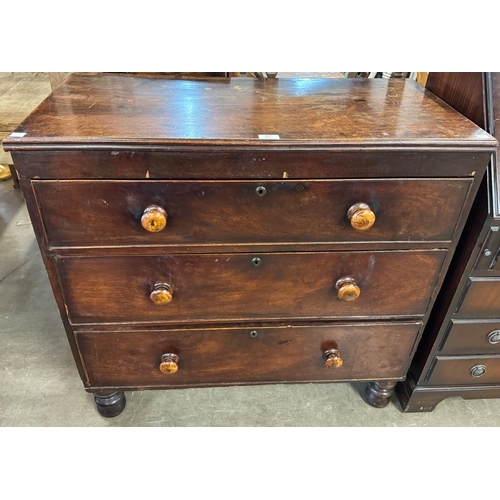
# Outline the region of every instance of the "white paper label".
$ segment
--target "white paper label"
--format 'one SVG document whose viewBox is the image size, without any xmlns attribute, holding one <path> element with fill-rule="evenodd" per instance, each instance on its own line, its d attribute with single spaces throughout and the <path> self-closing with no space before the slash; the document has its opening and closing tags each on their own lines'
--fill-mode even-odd
<svg viewBox="0 0 500 500">
<path fill-rule="evenodd" d="M 27 134 L 23 132 L 14 132 L 10 134 L 10 137 L 18 138 L 23 137 Z"/>
<path fill-rule="evenodd" d="M 276 134 L 259 134 L 258 137 L 259 139 L 264 140 L 280 140 L 280 136 Z"/>
</svg>

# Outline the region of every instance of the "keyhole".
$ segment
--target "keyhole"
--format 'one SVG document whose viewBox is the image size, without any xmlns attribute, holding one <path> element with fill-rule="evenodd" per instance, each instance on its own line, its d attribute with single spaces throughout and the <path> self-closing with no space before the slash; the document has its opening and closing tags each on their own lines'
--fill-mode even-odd
<svg viewBox="0 0 500 500">
<path fill-rule="evenodd" d="M 264 196 L 267 192 L 266 188 L 262 186 L 258 186 L 255 191 L 258 196 Z"/>
<path fill-rule="evenodd" d="M 252 338 L 256 338 L 258 335 L 258 331 L 254 330 L 252 331 L 250 331 L 250 335 Z"/>
<path fill-rule="evenodd" d="M 252 259 L 252 263 L 256 266 L 259 266 L 261 263 L 261 259 L 257 257 L 256 257 Z"/>
</svg>

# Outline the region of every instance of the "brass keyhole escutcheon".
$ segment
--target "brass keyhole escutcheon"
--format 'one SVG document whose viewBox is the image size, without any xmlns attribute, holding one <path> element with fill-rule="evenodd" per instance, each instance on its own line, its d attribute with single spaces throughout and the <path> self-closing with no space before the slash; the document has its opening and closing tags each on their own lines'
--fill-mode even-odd
<svg viewBox="0 0 500 500">
<path fill-rule="evenodd" d="M 265 196 L 267 192 L 267 189 L 263 186 L 259 186 L 255 189 L 255 193 L 259 196 Z"/>
</svg>

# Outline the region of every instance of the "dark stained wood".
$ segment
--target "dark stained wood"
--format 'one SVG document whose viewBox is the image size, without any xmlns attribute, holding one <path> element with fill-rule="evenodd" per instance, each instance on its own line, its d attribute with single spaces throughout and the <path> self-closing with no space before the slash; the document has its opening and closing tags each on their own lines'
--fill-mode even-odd
<svg viewBox="0 0 500 500">
<path fill-rule="evenodd" d="M 279 182 L 245 181 L 124 181 L 117 182 L 34 181 L 33 186 L 40 207 L 46 233 L 53 247 L 77 246 L 230 244 L 377 241 L 398 241 L 407 244 L 424 240 L 450 241 L 471 184 L 471 179 L 385 179 L 379 180 L 339 181 L 283 180 Z M 354 230 L 347 216 L 348 208 L 360 201 L 369 204 L 378 219 L 372 227 L 363 231 Z M 157 205 L 168 213 L 168 222 L 162 231 L 153 233 L 143 228 L 144 210 L 151 205 Z M 258 196 L 257 190 L 265 187 L 266 195 Z M 85 206 L 85 210 L 73 210 L 74 205 Z"/>
<path fill-rule="evenodd" d="M 347 152 L 340 150 L 323 150 L 319 148 L 309 151 L 304 151 L 298 148 L 246 149 L 241 147 L 238 152 L 220 151 L 199 151 L 170 152 L 122 150 L 118 148 L 111 151 L 97 151 L 73 152 L 64 150 L 36 152 L 30 151 L 16 151 L 12 153 L 19 175 L 37 179 L 190 179 L 196 180 L 207 179 L 347 179 L 400 177 L 435 177 L 438 171 L 440 177 L 482 177 L 491 155 L 491 151 L 472 150 L 439 152 L 430 147 L 424 152 L 417 153 L 411 148 L 404 152 L 392 149 L 380 152 L 380 148 L 352 148 Z"/>
<path fill-rule="evenodd" d="M 428 385 L 476 385 L 497 384 L 500 377 L 500 356 L 437 356 L 435 364 L 428 381 Z M 475 366 L 485 366 L 486 368 L 484 375 L 476 377 L 472 376 L 471 371 Z"/>
<path fill-rule="evenodd" d="M 404 381 L 399 383 L 398 387 L 400 386 L 407 390 L 405 394 L 400 397 L 401 408 L 403 412 L 407 413 L 416 412 L 429 412 L 434 410 L 438 403 L 449 397 L 459 397 L 463 399 L 481 399 L 496 398 L 500 397 L 500 385 L 459 387 L 455 386 L 430 387 L 422 386 L 409 387 L 407 379 Z"/>
<path fill-rule="evenodd" d="M 79 332 L 77 338 L 84 364 L 92 385 L 127 388 L 152 386 L 171 387 L 199 386 L 216 384 L 359 380 L 370 380 L 374 378 L 400 378 L 409 362 L 409 357 L 420 323 L 403 322 L 399 324 L 347 324 L 301 327 L 258 327 L 199 330 L 132 332 Z M 326 368 L 322 353 L 324 349 L 336 348 L 342 352 L 343 366 L 337 369 Z M 178 371 L 173 374 L 164 374 L 158 369 L 164 352 L 178 355 Z M 255 328 L 259 335 L 253 338 L 249 333 Z"/>
<path fill-rule="evenodd" d="M 236 321 L 287 318 L 344 318 L 349 317 L 420 316 L 425 314 L 446 253 L 442 251 L 400 251 L 396 252 L 358 252 L 250 254 L 166 255 L 154 257 L 68 258 L 56 258 L 65 303 L 72 323 L 118 322 L 139 322 L 190 323 L 204 321 Z M 349 303 L 338 299 L 335 285 L 338 279 L 349 275 L 356 280 L 361 292 L 359 298 Z M 151 302 L 150 295 L 155 283 L 168 282 L 172 287 L 172 302 L 159 308 Z"/>
<path fill-rule="evenodd" d="M 486 129 L 485 114 L 484 81 L 483 73 L 464 72 L 446 73 L 430 72 L 425 87 L 451 106 L 474 122 L 480 127 Z"/>
<path fill-rule="evenodd" d="M 477 361 L 474 355 L 499 354 L 498 348 L 488 342 L 487 336 L 495 329 L 496 322 L 488 318 L 500 318 L 500 301 L 496 299 L 500 288 L 500 270 L 496 264 L 500 254 L 499 221 L 495 215 L 499 211 L 498 186 L 498 165 L 494 154 L 486 176 L 480 187 L 442 288 L 434 306 L 406 380 L 397 386 L 397 394 L 405 411 L 431 411 L 440 400 L 451 395 L 462 395 L 466 397 L 493 397 L 500 392 L 492 390 L 478 391 L 471 389 L 474 384 L 500 384 L 500 373 L 490 368 L 483 377 L 473 378 L 464 367 L 469 362 Z M 495 125 L 500 109 L 500 73 L 430 73 L 426 87 L 494 135 L 499 133 Z M 424 384 L 439 384 L 444 386 L 442 391 L 435 391 Z M 461 389 L 456 388 L 457 383 L 462 385 Z"/>
<path fill-rule="evenodd" d="M 496 339 L 494 334 L 491 343 L 487 337 L 493 332 L 498 331 L 500 337 L 500 321 L 485 321 L 461 320 L 455 319 L 450 322 L 449 331 L 444 340 L 444 345 L 440 351 L 444 354 L 500 354 L 500 342 L 492 344 Z"/>
<path fill-rule="evenodd" d="M 379 381 L 377 382 L 370 382 L 367 386 L 365 392 L 365 396 L 367 403 L 376 408 L 383 408 L 387 406 L 394 391 L 395 386 L 397 382 L 395 381 Z"/>
<path fill-rule="evenodd" d="M 500 318 L 500 278 L 487 278 L 471 277 L 464 292 L 464 297 L 458 304 L 456 312 L 460 314 L 460 317 L 477 318 Z"/>
<path fill-rule="evenodd" d="M 415 380 L 422 380 L 430 367 L 433 359 L 430 353 L 442 342 L 441 337 L 445 334 L 445 330 L 448 326 L 453 309 L 453 304 L 457 303 L 459 294 L 462 293 L 467 281 L 467 276 L 472 266 L 472 262 L 478 252 L 479 247 L 478 242 L 484 240 L 484 235 L 488 229 L 484 227 L 483 223 L 488 213 L 486 191 L 487 178 L 484 177 L 464 228 L 451 263 L 438 296 L 431 311 L 427 324 L 410 368 L 410 372 Z M 458 288 L 461 292 L 456 294 Z"/>
<path fill-rule="evenodd" d="M 403 379 L 446 271 L 496 141 L 430 93 L 407 81 L 266 81 L 223 80 L 188 82 L 91 74 L 70 76 L 20 127 L 27 135 L 8 139 L 38 241 L 77 365 L 87 390 L 102 398 L 118 398 L 123 389 L 321 381 L 376 380 L 369 390 L 375 407 L 387 404 L 395 382 Z M 375 216 L 375 224 L 364 232 L 353 229 L 346 212 L 355 203 L 366 203 Z M 150 204 L 166 209 L 167 225 L 159 232 L 149 233 L 140 222 Z M 352 277 L 361 294 L 354 301 L 341 302 L 335 284 L 345 277 Z M 279 139 L 259 138 L 258 134 L 279 134 Z M 336 351 L 334 359 L 323 354 Z M 166 298 L 160 306 L 152 301 Z"/>
<path fill-rule="evenodd" d="M 7 138 L 3 147 L 9 150 L 43 145 L 56 148 L 66 144 L 76 148 L 90 143 L 94 147 L 125 143 L 133 146 L 224 144 L 228 147 L 247 145 L 299 145 L 303 147 L 325 144 L 332 146 L 383 144 L 396 147 L 429 145 L 464 146 L 495 146 L 491 136 L 428 93 L 424 99 L 424 89 L 411 80 L 379 79 L 230 79 L 207 82 L 124 77 L 98 74 L 90 75 L 72 74 L 63 85 L 57 88 L 15 131 L 25 133 L 25 137 Z M 258 138 L 262 135 L 279 135 L 279 141 Z"/>
<path fill-rule="evenodd" d="M 95 394 L 94 399 L 98 411 L 100 415 L 107 418 L 111 418 L 115 417 L 121 413 L 124 409 L 126 404 L 126 399 L 124 393 L 115 391 L 105 395 L 101 394 Z"/>
</svg>

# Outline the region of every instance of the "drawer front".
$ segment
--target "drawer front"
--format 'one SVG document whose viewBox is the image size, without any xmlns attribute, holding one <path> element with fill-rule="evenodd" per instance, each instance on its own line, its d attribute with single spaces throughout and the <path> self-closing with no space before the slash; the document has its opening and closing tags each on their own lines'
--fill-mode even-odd
<svg viewBox="0 0 500 500">
<path fill-rule="evenodd" d="M 456 312 L 465 318 L 500 318 L 500 278 L 482 278 L 474 277 L 470 279 L 463 298 L 459 304 Z"/>
<path fill-rule="evenodd" d="M 469 179 L 411 180 L 352 180 L 316 181 L 312 180 L 250 181 L 33 181 L 33 187 L 37 198 L 49 244 L 54 247 L 69 246 L 158 245 L 224 244 L 377 241 L 447 241 L 451 239 L 471 182 Z M 377 218 L 371 228 L 364 230 L 354 229 L 347 215 L 349 209 L 359 203 L 365 203 Z M 167 226 L 159 232 L 149 232 L 140 224 L 144 211 L 148 206 L 157 206 L 167 212 Z M 359 210 L 354 218 L 361 217 Z"/>
<path fill-rule="evenodd" d="M 500 354 L 500 321 L 481 321 L 451 320 L 449 331 L 442 349 L 442 352 L 446 354 Z"/>
<path fill-rule="evenodd" d="M 352 380 L 398 378 L 404 376 L 413 346 L 420 327 L 420 322 L 395 324 L 350 324 L 330 326 L 288 327 L 250 327 L 243 329 L 153 331 L 147 332 L 106 332 L 78 333 L 77 339 L 83 362 L 92 386 L 177 386 L 214 384 Z M 166 374 L 159 370 L 163 354 L 173 354 L 177 356 L 177 372 Z M 336 349 L 342 362 L 340 367 L 326 367 L 323 352 Z"/>
<path fill-rule="evenodd" d="M 373 150 L 357 151 L 351 149 L 347 151 L 282 149 L 278 151 L 269 149 L 246 151 L 211 151 L 194 148 L 190 151 L 178 152 L 143 151 L 135 149 L 123 150 L 117 143 L 115 151 L 62 151 L 12 151 L 16 167 L 23 176 L 35 179 L 156 179 L 238 179 L 245 180 L 253 178 L 272 179 L 308 179 L 388 178 L 400 175 L 402 167 L 406 177 L 433 178 L 437 171 L 441 177 L 468 177 L 484 170 L 491 157 L 491 151 L 433 151 L 429 149 L 424 153 L 393 150 L 389 152 Z"/>
<path fill-rule="evenodd" d="M 57 267 L 70 320 L 75 323 L 122 322 L 184 322 L 221 320 L 228 321 L 256 319 L 395 316 L 419 316 L 425 313 L 446 253 L 445 251 L 394 251 L 390 252 L 342 252 L 262 254 L 170 255 L 147 257 L 100 257 L 56 258 Z M 339 291 L 336 287 L 338 280 L 351 277 L 361 293 L 357 299 L 346 302 L 339 299 L 339 292 L 346 299 L 345 292 L 352 289 L 351 284 Z M 153 292 L 163 294 L 172 293 L 172 301 L 157 306 L 149 296 Z"/>
<path fill-rule="evenodd" d="M 428 385 L 475 385 L 496 384 L 500 383 L 500 356 L 470 356 L 444 357 L 438 356 L 428 382 Z"/>
</svg>

